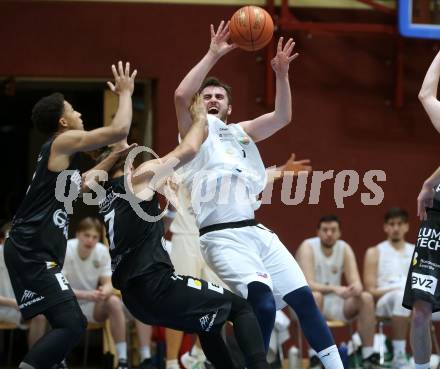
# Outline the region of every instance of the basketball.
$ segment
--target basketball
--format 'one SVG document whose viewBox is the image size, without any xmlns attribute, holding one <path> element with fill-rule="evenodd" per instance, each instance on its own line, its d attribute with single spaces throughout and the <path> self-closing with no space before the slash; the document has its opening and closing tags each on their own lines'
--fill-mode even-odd
<svg viewBox="0 0 440 369">
<path fill-rule="evenodd" d="M 269 13 L 265 10 L 256 6 L 244 6 L 234 13 L 230 21 L 230 32 L 232 41 L 238 45 L 238 47 L 247 51 L 253 51 L 260 50 L 269 43 L 273 35 L 274 27 L 273 21 Z"/>
</svg>

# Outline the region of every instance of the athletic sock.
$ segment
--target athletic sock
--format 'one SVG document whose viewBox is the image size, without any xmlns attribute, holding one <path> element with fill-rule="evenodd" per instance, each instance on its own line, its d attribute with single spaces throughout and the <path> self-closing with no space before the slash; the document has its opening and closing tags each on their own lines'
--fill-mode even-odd
<svg viewBox="0 0 440 369">
<path fill-rule="evenodd" d="M 115 344 L 118 357 L 119 360 L 123 361 L 127 361 L 127 343 L 125 342 L 120 342 Z"/>
<path fill-rule="evenodd" d="M 139 352 L 140 360 L 143 361 L 146 359 L 150 359 L 151 357 L 151 350 L 149 346 L 143 346 L 139 347 Z"/>
<path fill-rule="evenodd" d="M 318 356 L 325 368 L 326 369 L 343 369 L 343 365 L 336 345 L 333 345 L 329 347 L 319 352 L 318 351 Z"/>
<path fill-rule="evenodd" d="M 424 364 L 419 364 L 415 363 L 415 369 L 429 369 L 430 367 L 430 362 L 428 362 Z"/>
<path fill-rule="evenodd" d="M 406 341 L 404 340 L 392 340 L 393 349 L 394 357 L 396 357 L 399 355 L 397 354 L 405 353 L 406 343 Z"/>
<path fill-rule="evenodd" d="M 362 358 L 365 359 L 366 359 L 371 356 L 374 352 L 374 348 L 371 346 L 367 346 L 369 347 L 362 347 Z"/>
</svg>

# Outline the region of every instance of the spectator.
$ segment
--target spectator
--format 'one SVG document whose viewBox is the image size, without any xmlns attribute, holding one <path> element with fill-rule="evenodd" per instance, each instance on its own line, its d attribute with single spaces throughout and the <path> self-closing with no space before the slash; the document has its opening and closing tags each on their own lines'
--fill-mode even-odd
<svg viewBox="0 0 440 369">
<path fill-rule="evenodd" d="M 386 211 L 383 229 L 387 236 L 386 240 L 367 250 L 364 260 L 364 281 L 366 289 L 371 293 L 377 302 L 376 313 L 378 317 L 391 319 L 392 327 L 393 361 L 393 368 L 398 369 L 409 368 L 406 355 L 406 341 L 411 311 L 402 306 L 403 297 L 406 279 L 414 250 L 414 245 L 405 241 L 405 236 L 409 229 L 408 214 L 405 210 L 398 208 L 392 208 Z"/>
<path fill-rule="evenodd" d="M 374 353 L 373 346 L 375 327 L 374 301 L 372 295 L 363 289 L 354 253 L 350 245 L 341 239 L 340 220 L 334 215 L 323 216 L 319 221 L 317 237 L 306 239 L 300 246 L 297 253 L 297 258 L 300 265 L 312 290 L 317 303 L 326 319 L 331 320 L 337 320 L 346 322 L 356 318 L 359 332 L 362 340 L 362 346 L 363 368 L 371 368 L 377 366 L 379 362 L 379 355 Z M 311 351 L 311 368 L 320 365 L 315 352 Z M 348 285 L 342 285 L 342 275 L 345 279 Z"/>
</svg>

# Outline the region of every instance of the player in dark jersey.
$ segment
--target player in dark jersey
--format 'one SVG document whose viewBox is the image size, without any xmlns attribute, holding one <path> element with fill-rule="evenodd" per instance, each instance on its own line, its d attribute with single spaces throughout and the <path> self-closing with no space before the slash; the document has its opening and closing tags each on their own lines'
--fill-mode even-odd
<svg viewBox="0 0 440 369">
<path fill-rule="evenodd" d="M 81 311 L 71 288 L 61 272 L 66 250 L 67 230 L 69 219 L 68 210 L 59 199 L 64 193 L 65 187 L 57 188 L 59 173 L 68 174 L 67 189 L 72 184 L 78 194 L 81 183 L 81 176 L 77 168 L 77 153 L 96 149 L 121 140 L 128 134 L 132 117 L 132 104 L 131 97 L 134 87 L 135 70 L 130 76 L 130 67 L 127 62 L 124 70 L 122 62 L 118 62 L 118 68 L 112 66 L 116 84 L 108 82 L 109 88 L 119 96 L 118 110 L 111 125 L 90 131 L 84 131 L 81 116 L 59 92 L 43 98 L 33 107 L 32 119 L 37 129 L 52 136 L 41 148 L 35 173 L 21 205 L 15 215 L 10 233 L 4 248 L 5 260 L 19 307 L 24 318 L 29 319 L 39 314 L 44 314 L 53 328 L 33 346 L 18 367 L 24 369 L 49 369 L 56 365 L 63 367 L 62 361 L 79 340 L 86 328 L 87 322 Z"/>
<path fill-rule="evenodd" d="M 412 310 L 411 335 L 411 343 L 416 369 L 429 369 L 432 349 L 431 344 L 431 323 L 432 313 L 440 310 L 440 286 L 439 282 L 440 276 L 440 167 L 424 182 L 418 197 L 418 214 L 422 222 L 419 228 L 416 245 L 411 265 L 408 274 L 403 302 L 403 306 Z M 440 102 L 437 98 L 437 91 L 440 75 L 440 53 L 438 53 L 427 72 L 419 94 L 419 98 L 435 128 L 440 132 Z"/>
<path fill-rule="evenodd" d="M 122 163 L 118 163 L 109 171 L 110 179 L 105 183 L 106 197 L 99 202 L 100 212 L 104 219 L 109 240 L 113 274 L 112 279 L 113 285 L 121 290 L 123 301 L 132 314 L 141 321 L 148 324 L 157 325 L 199 334 L 201 343 L 207 357 L 217 369 L 233 369 L 234 365 L 220 333 L 220 329 L 226 321 L 233 321 L 236 338 L 247 359 L 247 367 L 251 369 L 268 368 L 262 337 L 257 320 L 250 306 L 245 300 L 218 286 L 200 279 L 175 274 L 173 265 L 165 248 L 164 229 L 162 220 L 148 220 L 145 216 L 154 217 L 159 216 L 160 210 L 156 191 L 160 190 L 161 185 L 171 172 L 192 159 L 196 154 L 205 137 L 206 113 L 202 100 L 199 96 L 191 109 L 193 124 L 180 145 L 162 159 L 146 161 L 133 171 L 129 165 Z M 136 209 L 128 200 L 128 196 L 138 201 L 140 207 Z M 108 170 L 115 163 L 110 160 Z"/>
</svg>

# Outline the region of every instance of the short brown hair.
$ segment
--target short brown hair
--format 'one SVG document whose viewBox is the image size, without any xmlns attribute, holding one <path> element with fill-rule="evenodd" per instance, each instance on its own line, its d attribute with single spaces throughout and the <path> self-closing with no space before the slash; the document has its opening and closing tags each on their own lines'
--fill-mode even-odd
<svg viewBox="0 0 440 369">
<path fill-rule="evenodd" d="M 102 225 L 100 221 L 96 218 L 91 217 L 87 217 L 83 219 L 82 219 L 78 225 L 77 230 L 77 232 L 83 232 L 88 230 L 94 228 L 99 235 L 103 234 L 102 233 Z"/>
<path fill-rule="evenodd" d="M 224 82 L 213 76 L 209 76 L 203 81 L 198 93 L 202 92 L 204 88 L 211 86 L 217 87 L 221 87 L 225 89 L 228 99 L 228 104 L 232 104 L 232 88 Z"/>
</svg>

